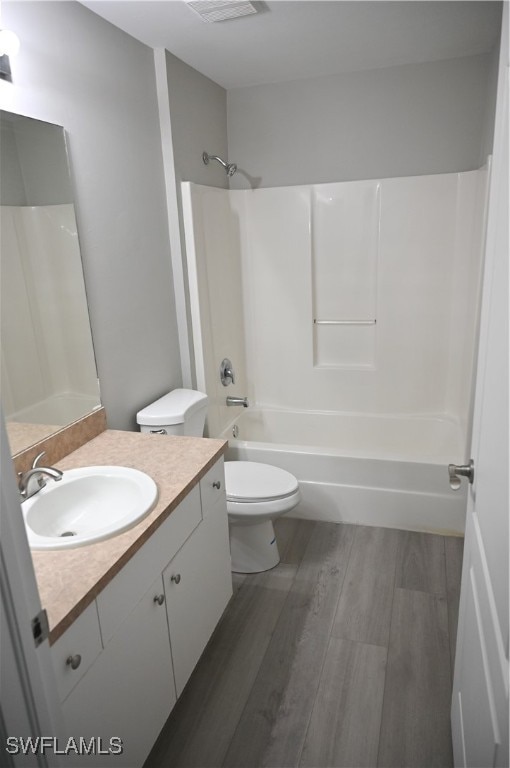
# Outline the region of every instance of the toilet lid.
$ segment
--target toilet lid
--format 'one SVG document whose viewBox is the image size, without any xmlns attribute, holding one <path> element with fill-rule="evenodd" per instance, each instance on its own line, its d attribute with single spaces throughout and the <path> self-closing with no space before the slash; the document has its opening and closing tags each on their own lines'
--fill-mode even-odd
<svg viewBox="0 0 510 768">
<path fill-rule="evenodd" d="M 257 501 L 281 498 L 291 495 L 298 490 L 298 482 L 292 474 L 280 468 L 261 463 L 248 461 L 227 461 L 225 465 L 226 498 L 233 501 Z"/>
</svg>

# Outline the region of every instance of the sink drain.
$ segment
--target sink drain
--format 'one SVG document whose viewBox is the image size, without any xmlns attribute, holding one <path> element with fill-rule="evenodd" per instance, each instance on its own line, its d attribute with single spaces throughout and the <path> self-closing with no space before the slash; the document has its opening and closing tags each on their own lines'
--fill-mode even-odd
<svg viewBox="0 0 510 768">
<path fill-rule="evenodd" d="M 61 532 L 60 537 L 66 537 L 75 536 L 77 535 L 76 532 L 70 531 L 66 531 L 62 533 Z"/>
</svg>

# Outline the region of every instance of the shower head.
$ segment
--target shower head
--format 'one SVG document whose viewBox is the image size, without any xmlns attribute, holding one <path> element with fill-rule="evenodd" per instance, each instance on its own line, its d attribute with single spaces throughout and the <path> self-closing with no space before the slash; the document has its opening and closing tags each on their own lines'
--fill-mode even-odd
<svg viewBox="0 0 510 768">
<path fill-rule="evenodd" d="M 203 162 L 207 165 L 210 160 L 215 160 L 222 165 L 226 172 L 229 177 L 233 176 L 237 170 L 237 165 L 234 163 L 228 163 L 223 160 L 219 157 L 210 155 L 204 151 L 202 155 Z"/>
</svg>

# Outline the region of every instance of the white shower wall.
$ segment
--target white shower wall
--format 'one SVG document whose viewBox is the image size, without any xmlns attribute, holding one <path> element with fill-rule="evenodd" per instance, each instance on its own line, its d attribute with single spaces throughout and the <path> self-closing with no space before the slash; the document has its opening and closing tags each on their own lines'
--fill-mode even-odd
<svg viewBox="0 0 510 768">
<path fill-rule="evenodd" d="M 246 372 L 244 311 L 243 307 L 241 247 L 241 221 L 232 204 L 232 194 L 227 190 L 184 182 L 182 186 L 183 214 L 185 228 L 191 301 L 192 331 L 198 389 L 207 393 L 210 401 L 208 410 L 207 429 L 210 436 L 219 435 L 233 417 L 233 409 L 225 407 L 226 394 L 246 393 L 248 388 Z M 222 360 L 227 357 L 232 361 L 235 374 L 235 385 L 227 388 L 222 385 L 220 379 L 220 367 Z"/>
<path fill-rule="evenodd" d="M 309 411 L 439 416 L 456 420 L 468 434 L 484 228 L 487 169 L 472 172 L 251 190 L 220 190 L 184 183 L 183 192 L 195 345 L 199 387 L 204 387 L 213 400 L 209 418 L 210 434 L 219 434 L 233 417 L 223 405 L 227 394 L 247 395 L 257 406 Z M 234 387 L 222 388 L 217 372 L 224 356 L 232 357 L 238 378 Z"/>
<path fill-rule="evenodd" d="M 17 206 L 1 206 L 1 258 L 2 290 L 1 294 L 2 348 L 1 382 L 3 404 L 7 418 L 52 424 L 67 423 L 99 404 L 98 383 L 87 308 L 74 208 L 73 204 L 58 205 L 29 207 Z M 38 406 L 48 402 L 50 410 Z"/>
</svg>

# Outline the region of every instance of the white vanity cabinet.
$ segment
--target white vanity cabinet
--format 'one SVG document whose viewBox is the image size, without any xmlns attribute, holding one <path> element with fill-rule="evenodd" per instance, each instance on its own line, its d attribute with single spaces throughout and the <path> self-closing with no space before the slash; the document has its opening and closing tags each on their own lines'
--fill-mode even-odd
<svg viewBox="0 0 510 768">
<path fill-rule="evenodd" d="M 181 694 L 232 593 L 232 584 L 228 530 L 225 502 L 223 472 L 215 465 L 213 474 L 209 473 L 201 482 L 202 513 L 203 519 L 200 525 L 163 572 L 163 576 L 177 696 Z"/>
<path fill-rule="evenodd" d="M 144 544 L 86 610 L 51 648 L 68 737 L 100 738 L 103 749 L 108 750 L 112 736 L 123 741 L 123 753 L 64 757 L 64 765 L 141 768 L 169 714 L 185 685 L 232 594 L 228 529 L 224 488 L 223 460 L 220 459 Z M 83 661 L 73 670 L 71 659 L 81 656 Z"/>
<path fill-rule="evenodd" d="M 165 607 L 159 601 L 163 594 L 161 575 L 148 590 L 86 673 L 62 704 L 69 737 L 84 737 L 88 744 L 92 738 L 99 739 L 103 751 L 109 750 L 112 736 L 122 740 L 123 754 L 103 754 L 76 756 L 68 760 L 68 765 L 84 765 L 102 768 L 109 765 L 129 768 L 142 765 L 166 720 L 176 700 Z"/>
</svg>

